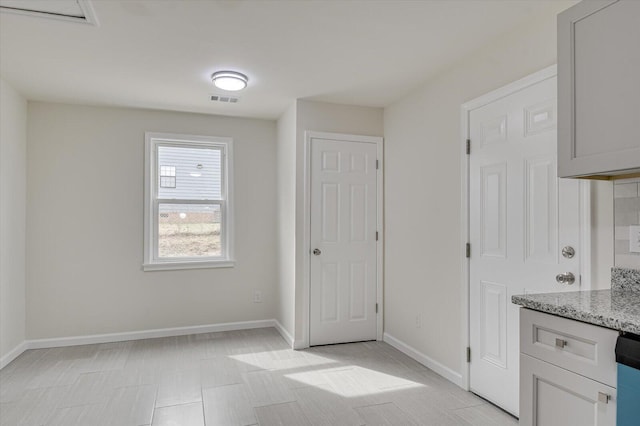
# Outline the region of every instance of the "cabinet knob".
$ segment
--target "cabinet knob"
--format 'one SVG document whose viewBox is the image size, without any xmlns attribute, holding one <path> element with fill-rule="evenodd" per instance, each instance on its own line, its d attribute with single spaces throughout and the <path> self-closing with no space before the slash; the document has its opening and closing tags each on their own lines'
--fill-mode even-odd
<svg viewBox="0 0 640 426">
<path fill-rule="evenodd" d="M 567 344 L 568 342 L 565 340 L 558 338 L 556 338 L 555 342 L 555 346 L 559 348 L 564 348 Z"/>
</svg>

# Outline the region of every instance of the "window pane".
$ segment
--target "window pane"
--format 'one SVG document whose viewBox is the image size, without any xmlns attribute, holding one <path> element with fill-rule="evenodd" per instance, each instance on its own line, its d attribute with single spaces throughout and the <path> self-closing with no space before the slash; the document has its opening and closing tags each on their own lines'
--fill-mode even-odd
<svg viewBox="0 0 640 426">
<path fill-rule="evenodd" d="M 158 146 L 158 163 L 160 167 L 158 198 L 163 199 L 177 199 L 218 200 L 222 199 L 222 160 L 221 150 L 209 148 Z M 170 183 L 162 176 L 172 176 L 171 185 L 164 185 Z"/>
<path fill-rule="evenodd" d="M 175 166 L 160 166 L 160 176 L 163 177 L 175 177 L 176 175 Z"/>
<path fill-rule="evenodd" d="M 158 254 L 160 258 L 214 257 L 221 257 L 221 214 L 220 205 L 167 204 L 159 204 L 158 231 Z"/>
<path fill-rule="evenodd" d="M 160 187 L 163 188 L 175 188 L 176 186 L 176 178 L 174 177 L 169 177 L 161 176 L 160 179 Z"/>
</svg>

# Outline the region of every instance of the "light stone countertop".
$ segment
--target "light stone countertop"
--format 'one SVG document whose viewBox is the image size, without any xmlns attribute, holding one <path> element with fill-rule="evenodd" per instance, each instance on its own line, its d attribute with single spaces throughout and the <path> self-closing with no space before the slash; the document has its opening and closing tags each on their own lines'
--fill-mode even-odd
<svg viewBox="0 0 640 426">
<path fill-rule="evenodd" d="M 526 308 L 613 329 L 632 333 L 640 335 L 640 292 L 625 290 L 594 290 L 590 291 L 581 291 L 558 293 L 520 295 L 512 297 L 512 302 Z"/>
<path fill-rule="evenodd" d="M 636 334 L 640 334 L 640 271 L 618 268 L 614 268 L 612 272 L 612 289 L 539 294 L 517 295 L 512 297 L 512 302 L 526 308 L 617 330 Z"/>
</svg>

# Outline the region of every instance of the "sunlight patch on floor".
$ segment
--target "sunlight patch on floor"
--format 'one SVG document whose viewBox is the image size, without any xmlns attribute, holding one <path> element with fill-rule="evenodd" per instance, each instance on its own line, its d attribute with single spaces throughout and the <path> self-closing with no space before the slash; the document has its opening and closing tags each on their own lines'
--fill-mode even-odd
<svg viewBox="0 0 640 426">
<path fill-rule="evenodd" d="M 373 395 L 383 393 L 390 390 L 418 388 L 424 387 L 426 385 L 403 378 L 358 366 L 345 366 L 341 367 L 318 370 L 311 372 L 307 372 L 284 374 L 286 378 L 297 381 L 308 386 L 315 386 L 319 383 L 325 382 L 331 385 L 332 392 L 343 397 L 349 397 L 349 398 Z"/>
<path fill-rule="evenodd" d="M 299 356 L 292 356 L 292 351 L 288 349 L 283 350 L 277 350 L 265 352 L 255 352 L 242 354 L 230 355 L 228 357 L 237 361 L 257 367 L 266 370 L 283 370 L 295 368 L 310 367 L 330 364 L 334 364 L 338 361 L 321 356 L 307 353 Z"/>
</svg>

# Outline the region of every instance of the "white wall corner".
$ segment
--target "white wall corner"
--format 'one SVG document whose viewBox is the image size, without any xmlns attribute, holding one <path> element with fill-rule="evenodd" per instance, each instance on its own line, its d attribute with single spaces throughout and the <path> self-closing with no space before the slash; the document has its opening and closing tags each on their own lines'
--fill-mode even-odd
<svg viewBox="0 0 640 426">
<path fill-rule="evenodd" d="M 276 329 L 291 348 L 294 348 L 294 339 L 293 337 L 276 318 L 272 321 L 274 322 L 274 326 Z"/>
<path fill-rule="evenodd" d="M 14 348 L 6 354 L 0 358 L 0 370 L 9 364 L 19 356 L 26 350 L 28 349 L 27 341 L 23 341 L 23 342 L 19 344 Z"/>
<path fill-rule="evenodd" d="M 436 361 L 414 348 L 394 337 L 385 332 L 384 334 L 383 341 L 389 344 L 401 352 L 415 360 L 451 382 L 464 389 L 465 388 L 462 374 L 451 369 Z"/>
</svg>

